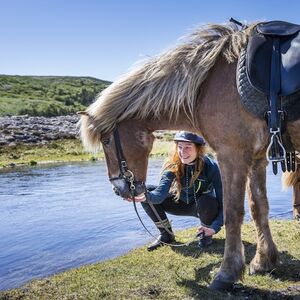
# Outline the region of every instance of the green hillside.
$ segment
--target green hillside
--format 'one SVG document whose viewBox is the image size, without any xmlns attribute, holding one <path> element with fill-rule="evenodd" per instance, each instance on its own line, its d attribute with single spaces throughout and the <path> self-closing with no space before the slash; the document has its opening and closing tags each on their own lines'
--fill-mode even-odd
<svg viewBox="0 0 300 300">
<path fill-rule="evenodd" d="M 20 76 L 0 75 L 0 116 L 15 115 L 21 115 L 26 114 L 36 116 L 51 116 L 71 114 L 83 109 L 94 100 L 95 96 L 110 84 L 109 82 L 90 77 L 49 76 Z"/>
</svg>

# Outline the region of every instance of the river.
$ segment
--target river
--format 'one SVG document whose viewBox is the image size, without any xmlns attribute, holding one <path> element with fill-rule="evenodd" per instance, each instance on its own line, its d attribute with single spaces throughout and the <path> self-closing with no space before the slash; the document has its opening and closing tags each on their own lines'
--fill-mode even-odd
<svg viewBox="0 0 300 300">
<path fill-rule="evenodd" d="M 84 162 L 80 163 L 41 165 L 42 166 L 5 170 L 0 170 L 0 209 L 1 213 L 0 224 L 0 290 L 18 287 L 31 279 L 44 277 L 71 268 L 112 258 L 125 253 L 134 248 L 148 243 L 151 239 L 139 223 L 131 203 L 126 202 L 115 196 L 108 181 L 104 162 Z M 267 187 L 270 204 L 270 216 L 278 218 L 291 218 L 291 190 L 281 192 L 280 176 L 274 176 L 268 167 Z M 196 226 L 200 223 L 196 218 L 171 216 L 175 230 Z M 148 183 L 157 184 L 162 160 L 151 160 L 149 164 L 148 177 Z M 140 213 L 146 225 L 156 234 L 155 229 L 138 204 Z M 246 204 L 246 219 L 249 219 L 248 209 Z"/>
</svg>

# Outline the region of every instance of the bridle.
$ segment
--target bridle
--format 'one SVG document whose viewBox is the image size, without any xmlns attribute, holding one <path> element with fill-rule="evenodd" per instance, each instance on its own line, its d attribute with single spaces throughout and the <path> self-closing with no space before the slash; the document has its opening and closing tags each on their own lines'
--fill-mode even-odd
<svg viewBox="0 0 300 300">
<path fill-rule="evenodd" d="M 138 212 L 136 205 L 135 197 L 136 183 L 140 183 L 146 187 L 144 182 L 135 181 L 135 177 L 133 172 L 129 169 L 124 155 L 122 147 L 119 132 L 117 124 L 113 132 L 116 154 L 118 162 L 119 168 L 120 173 L 118 177 L 110 177 L 109 180 L 111 182 L 115 180 L 120 180 L 124 179 L 129 185 L 131 197 L 133 203 L 134 209 L 139 220 L 143 227 L 150 236 L 156 238 L 148 229 L 142 220 Z M 147 193 L 145 193 L 147 203 L 148 203 L 161 224 L 168 233 L 175 235 L 167 227 L 162 220 L 154 206 L 150 201 L 147 201 Z M 200 234 L 197 234 L 192 240 L 188 242 L 183 244 L 177 245 L 166 243 L 161 241 L 161 243 L 175 247 L 180 247 L 189 245 L 192 242 L 199 238 Z M 119 190 L 114 186 L 114 192 L 118 195 L 120 195 Z"/>
<path fill-rule="evenodd" d="M 113 132 L 115 145 L 116 154 L 118 162 L 119 168 L 120 173 L 118 177 L 110 177 L 109 179 L 111 182 L 115 180 L 124 179 L 129 185 L 131 195 L 134 199 L 134 195 L 136 188 L 135 184 L 136 184 L 133 172 L 129 170 L 127 164 L 122 148 L 119 134 L 118 127 L 116 126 Z M 115 192 L 118 193 L 118 192 L 115 187 Z"/>
</svg>

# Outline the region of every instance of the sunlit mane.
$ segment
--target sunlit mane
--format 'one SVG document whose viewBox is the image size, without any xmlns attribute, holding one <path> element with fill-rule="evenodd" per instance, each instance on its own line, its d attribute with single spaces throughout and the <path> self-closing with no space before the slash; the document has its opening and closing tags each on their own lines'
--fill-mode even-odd
<svg viewBox="0 0 300 300">
<path fill-rule="evenodd" d="M 146 61 L 143 65 L 137 67 L 112 84 L 100 94 L 96 100 L 86 111 L 90 117 L 82 116 L 81 121 L 81 137 L 86 148 L 93 149 L 97 148 L 99 144 L 100 134 L 111 132 L 117 122 L 132 118 L 143 119 L 149 117 L 159 119 L 162 115 L 174 120 L 178 115 L 179 111 L 184 111 L 190 121 L 194 122 L 194 109 L 198 92 L 209 71 L 214 65 L 220 54 L 230 63 L 234 62 L 238 57 L 241 49 L 247 42 L 250 30 L 240 32 L 233 24 L 225 25 L 212 24 L 201 27 L 185 39 L 183 43 L 174 48 Z"/>
</svg>

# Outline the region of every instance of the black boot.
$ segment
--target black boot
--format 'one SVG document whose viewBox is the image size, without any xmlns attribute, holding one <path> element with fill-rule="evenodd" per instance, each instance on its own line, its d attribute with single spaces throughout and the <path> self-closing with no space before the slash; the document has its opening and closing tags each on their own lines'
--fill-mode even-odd
<svg viewBox="0 0 300 300">
<path fill-rule="evenodd" d="M 155 222 L 156 225 L 160 232 L 160 234 L 156 240 L 154 241 L 147 247 L 148 251 L 152 251 L 158 248 L 159 247 L 164 245 L 164 243 L 168 243 L 167 244 L 174 242 L 172 241 L 175 241 L 174 235 L 172 231 L 172 229 L 167 219 L 166 219 L 164 223 L 168 223 L 167 227 L 168 231 L 163 227 L 160 222 Z"/>
<path fill-rule="evenodd" d="M 204 234 L 204 236 L 200 238 L 198 243 L 198 247 L 202 249 L 206 248 L 210 245 L 212 244 L 212 237 L 210 236 L 205 236 Z"/>
</svg>

